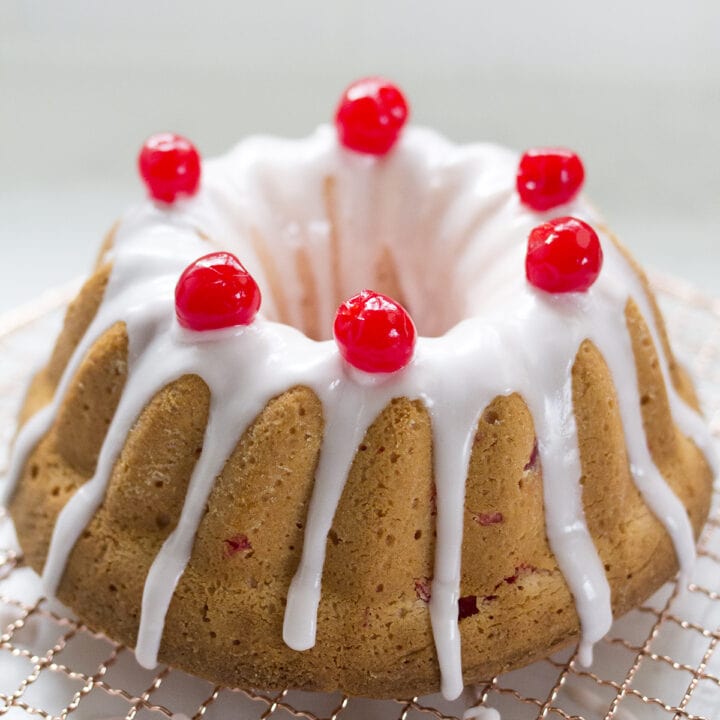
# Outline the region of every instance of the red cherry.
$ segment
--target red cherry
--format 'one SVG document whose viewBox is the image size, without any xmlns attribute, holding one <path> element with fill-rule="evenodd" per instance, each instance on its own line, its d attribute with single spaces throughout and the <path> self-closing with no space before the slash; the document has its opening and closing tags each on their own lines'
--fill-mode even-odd
<svg viewBox="0 0 720 720">
<path fill-rule="evenodd" d="M 479 613 L 477 602 L 477 596 L 473 595 L 461 597 L 458 600 L 458 619 L 459 621 Z"/>
<path fill-rule="evenodd" d="M 404 96 L 397 86 L 380 77 L 369 77 L 357 81 L 348 87 L 342 97 L 336 112 L 335 122 L 340 142 L 347 148 L 362 153 L 373 155 L 383 155 L 389 152 L 396 142 L 408 116 L 408 106 Z"/>
<path fill-rule="evenodd" d="M 596 280 L 602 267 L 603 255 L 598 235 L 592 227 L 581 220 L 571 217 L 559 217 L 534 228 L 529 235 L 526 262 L 526 273 L 528 281 L 537 288 L 552 293 L 582 292 L 588 290 Z"/>
<path fill-rule="evenodd" d="M 536 211 L 545 211 L 569 202 L 579 192 L 584 180 L 584 168 L 579 156 L 572 151 L 560 148 L 539 148 L 528 150 L 521 158 L 518 169 L 516 182 L 517 190 L 523 203 Z"/>
<path fill-rule="evenodd" d="M 334 324 L 334 336 L 341 355 L 349 364 L 360 370 L 370 373 L 388 373 L 398 371 L 407 365 L 412 358 L 416 339 L 416 331 L 413 321 L 405 309 L 398 303 L 385 295 L 369 290 L 364 290 L 343 303 L 338 309 Z"/>
<path fill-rule="evenodd" d="M 150 137 L 143 146 L 138 157 L 138 167 L 149 193 L 154 199 L 171 204 L 181 195 L 194 195 L 198 190 L 201 172 L 200 157 L 194 145 L 184 137 L 170 133 L 160 133 Z"/>
<path fill-rule="evenodd" d="M 181 326 L 197 331 L 203 331 L 250 324 L 257 314 L 261 301 L 261 293 L 255 281 L 235 256 L 226 252 L 216 252 L 201 257 L 186 268 L 178 281 L 175 292 L 177 317 Z"/>
</svg>

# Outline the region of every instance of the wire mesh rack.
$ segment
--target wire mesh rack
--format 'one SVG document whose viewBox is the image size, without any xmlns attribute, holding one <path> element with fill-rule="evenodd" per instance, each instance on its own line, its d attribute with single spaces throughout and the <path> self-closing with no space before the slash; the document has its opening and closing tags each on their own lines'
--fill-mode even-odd
<svg viewBox="0 0 720 720">
<path fill-rule="evenodd" d="M 0 717 L 21 718 L 116 720 L 200 720 L 284 720 L 295 717 L 310 720 L 449 720 L 465 716 L 485 720 L 526 720 L 534 718 L 562 718 L 566 720 L 717 720 L 720 716 L 720 526 L 720 492 L 716 490 L 711 517 L 700 540 L 699 559 L 689 586 L 666 585 L 648 603 L 616 622 L 609 636 L 597 647 L 595 664 L 588 670 L 578 665 L 571 650 L 467 689 L 462 699 L 450 704 L 438 696 L 381 701 L 285 690 L 273 692 L 223 689 L 164 666 L 149 672 L 136 664 L 132 651 L 88 629 L 55 601 L 43 598 L 38 577 L 24 563 L 8 516 L 0 509 Z M 0 318 L 0 474 L 6 466 L 17 408 L 34 367 L 40 364 L 48 352 L 48 340 L 60 325 L 63 308 L 79 285 L 75 282 L 47 293 L 30 305 Z M 652 277 L 677 354 L 695 376 L 714 434 L 720 437 L 720 302 L 671 277 Z"/>
</svg>

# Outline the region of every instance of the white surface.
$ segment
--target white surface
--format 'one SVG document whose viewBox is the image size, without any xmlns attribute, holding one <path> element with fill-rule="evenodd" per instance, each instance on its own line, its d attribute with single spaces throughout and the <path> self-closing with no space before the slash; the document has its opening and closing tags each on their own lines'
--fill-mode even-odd
<svg viewBox="0 0 720 720">
<path fill-rule="evenodd" d="M 34 0 L 1 0 L 0 9 L 0 239 L 6 271 L 0 287 L 0 311 L 34 296 L 39 288 L 63 281 L 89 266 L 103 233 L 139 189 L 134 172 L 134 154 L 145 136 L 159 129 L 174 129 L 192 136 L 206 155 L 220 153 L 245 134 L 263 131 L 299 137 L 329 118 L 341 88 L 358 75 L 379 71 L 396 79 L 407 89 L 416 122 L 436 127 L 456 140 L 488 139 L 519 147 L 554 143 L 575 146 L 587 161 L 589 194 L 641 261 L 683 276 L 720 295 L 720 214 L 719 77 L 720 3 L 704 0 L 679 5 L 669 0 L 609 1 L 594 5 L 557 0 L 493 3 L 462 0 L 434 3 L 337 0 L 333 2 L 282 0 L 272 4 L 240 3 L 229 0 L 98 3 L 93 0 L 67 0 L 61 4 Z"/>
</svg>

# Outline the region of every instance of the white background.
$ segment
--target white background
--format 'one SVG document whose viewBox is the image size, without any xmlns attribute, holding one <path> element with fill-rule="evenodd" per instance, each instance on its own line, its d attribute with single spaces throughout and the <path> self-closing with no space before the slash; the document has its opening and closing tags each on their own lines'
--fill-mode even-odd
<svg viewBox="0 0 720 720">
<path fill-rule="evenodd" d="M 520 148 L 541 144 L 563 144 L 581 151 L 588 173 L 588 192 L 615 230 L 644 263 L 686 277 L 713 294 L 720 294 L 720 65 L 720 4 L 715 0 L 604 0 L 598 3 L 553 0 L 371 1 L 114 0 L 0 0 L 0 312 L 34 297 L 42 289 L 87 271 L 102 235 L 125 206 L 142 192 L 135 174 L 135 154 L 149 133 L 166 128 L 190 135 L 206 155 L 218 154 L 247 133 L 268 132 L 300 137 L 331 117 L 338 94 L 349 81 L 363 74 L 382 73 L 401 83 L 411 100 L 415 122 L 435 126 L 456 140 L 495 140 Z"/>
</svg>

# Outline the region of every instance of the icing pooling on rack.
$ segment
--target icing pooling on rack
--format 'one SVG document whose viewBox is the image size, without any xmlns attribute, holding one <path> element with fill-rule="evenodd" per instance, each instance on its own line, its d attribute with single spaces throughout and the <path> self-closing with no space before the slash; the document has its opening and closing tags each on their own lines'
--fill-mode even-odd
<svg viewBox="0 0 720 720">
<path fill-rule="evenodd" d="M 522 208 L 513 192 L 517 155 L 491 145 L 454 146 L 430 131 L 409 128 L 391 155 L 380 161 L 341 150 L 331 128 L 320 128 L 314 136 L 300 142 L 261 138 L 245 141 L 226 157 L 203 165 L 203 184 L 198 196 L 162 210 L 147 202 L 124 217 L 115 236 L 112 273 L 100 309 L 67 366 L 52 403 L 31 419 L 18 436 L 7 499 L 33 448 L 50 428 L 71 381 L 94 342 L 119 320 L 126 323 L 129 346 L 127 382 L 100 453 L 95 474 L 67 503 L 57 519 L 43 575 L 48 593 L 56 591 L 72 547 L 103 501 L 113 467 L 138 416 L 157 392 L 184 374 L 199 374 L 210 388 L 211 402 L 202 453 L 192 474 L 180 519 L 153 562 L 145 584 L 136 655 L 146 667 L 156 664 L 166 612 L 192 552 L 193 542 L 215 480 L 242 435 L 271 398 L 298 384 L 313 389 L 323 406 L 325 431 L 307 518 L 300 565 L 289 588 L 283 634 L 288 646 L 301 651 L 314 645 L 327 537 L 357 448 L 369 426 L 393 397 L 419 399 L 426 405 L 432 421 L 437 534 L 430 612 L 445 696 L 455 698 L 463 688 L 458 614 L 465 486 L 474 435 L 481 412 L 495 397 L 519 392 L 533 416 L 542 465 L 547 534 L 552 551 L 574 597 L 582 628 L 581 660 L 590 663 L 592 645 L 608 631 L 611 621 L 610 592 L 604 569 L 586 525 L 582 506 L 581 469 L 572 398 L 572 366 L 581 343 L 589 338 L 602 353 L 614 378 L 632 473 L 643 498 L 672 536 L 683 572 L 688 573 L 696 553 L 687 511 L 660 475 L 649 454 L 643 428 L 634 357 L 624 315 L 627 302 L 632 297 L 650 326 L 676 424 L 711 458 L 711 439 L 700 417 L 681 400 L 674 389 L 650 305 L 641 282 L 620 251 L 601 230 L 606 263 L 598 281 L 585 295 L 549 296 L 530 287 L 524 276 L 527 233 L 545 217 Z M 345 367 L 332 340 L 316 341 L 290 326 L 309 326 L 303 298 L 314 297 L 316 326 L 329 330 L 337 303 L 373 282 L 380 271 L 402 262 L 395 280 L 421 331 L 413 363 L 395 375 L 371 379 Z M 248 327 L 200 333 L 180 329 L 174 317 L 174 286 L 184 267 L 216 246 L 235 252 L 256 279 L 265 296 L 260 316 Z M 590 207 L 580 199 L 563 208 L 563 213 L 597 222 Z"/>
</svg>

